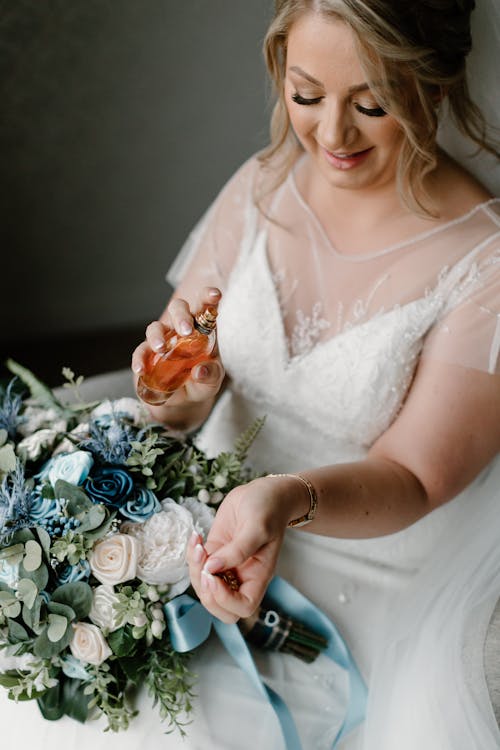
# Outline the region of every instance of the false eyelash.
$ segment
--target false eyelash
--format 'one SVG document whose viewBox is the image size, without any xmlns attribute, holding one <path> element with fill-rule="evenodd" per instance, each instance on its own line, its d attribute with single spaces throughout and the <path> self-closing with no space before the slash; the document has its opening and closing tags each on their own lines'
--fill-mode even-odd
<svg viewBox="0 0 500 750">
<path fill-rule="evenodd" d="M 296 92 L 291 97 L 294 102 L 300 105 L 304 105 L 306 106 L 315 104 L 321 101 L 322 97 L 320 97 L 309 99 L 303 97 Z"/>
<path fill-rule="evenodd" d="M 388 113 L 380 107 L 372 108 L 366 108 L 359 104 L 354 105 L 358 111 L 363 114 L 370 117 L 383 117 Z"/>
</svg>

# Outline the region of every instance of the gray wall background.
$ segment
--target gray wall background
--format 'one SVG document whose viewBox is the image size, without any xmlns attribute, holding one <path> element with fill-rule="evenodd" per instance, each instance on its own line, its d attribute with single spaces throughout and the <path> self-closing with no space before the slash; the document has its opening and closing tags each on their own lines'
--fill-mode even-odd
<svg viewBox="0 0 500 750">
<path fill-rule="evenodd" d="M 267 142 L 270 99 L 261 51 L 262 40 L 272 12 L 271 0 L 18 0 L 0 0 L 0 89 L 2 112 L 0 122 L 1 183 L 0 187 L 1 245 L 0 345 L 3 353 L 23 342 L 55 337 L 141 328 L 161 311 L 170 292 L 163 275 L 193 225 L 240 162 Z"/>
</svg>

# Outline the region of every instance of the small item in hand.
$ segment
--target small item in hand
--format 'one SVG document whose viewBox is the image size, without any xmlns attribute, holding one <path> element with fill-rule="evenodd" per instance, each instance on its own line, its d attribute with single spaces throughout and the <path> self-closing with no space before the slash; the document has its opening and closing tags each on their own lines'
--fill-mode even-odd
<svg viewBox="0 0 500 750">
<path fill-rule="evenodd" d="M 217 307 L 208 305 L 193 317 L 193 332 L 186 336 L 180 336 L 174 329 L 166 330 L 163 351 L 159 352 L 152 351 L 146 355 L 144 362 L 144 371 L 139 377 L 137 385 L 137 394 L 144 401 L 153 405 L 159 405 L 165 403 L 169 397 L 187 381 L 194 366 L 210 357 L 214 350 L 216 342 L 216 329 Z"/>
<path fill-rule="evenodd" d="M 255 645 L 264 649 L 289 653 L 308 663 L 313 662 L 321 652 L 328 647 L 327 639 L 312 630 L 307 626 L 273 607 L 263 603 L 256 614 L 242 621 L 240 626 L 244 632 L 246 640 Z"/>
<path fill-rule="evenodd" d="M 223 580 L 229 587 L 233 591 L 238 591 L 240 587 L 240 582 L 236 574 L 233 570 L 230 569 L 225 571 L 215 574 Z"/>
</svg>

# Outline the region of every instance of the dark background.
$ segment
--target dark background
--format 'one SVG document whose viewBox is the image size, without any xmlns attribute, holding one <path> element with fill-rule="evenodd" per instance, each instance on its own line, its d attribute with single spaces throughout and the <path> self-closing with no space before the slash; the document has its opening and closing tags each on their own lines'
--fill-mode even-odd
<svg viewBox="0 0 500 750">
<path fill-rule="evenodd" d="M 70 366 L 79 374 L 89 375 L 127 366 L 147 323 L 160 314 L 170 293 L 164 274 L 189 232 L 232 172 L 249 156 L 267 142 L 271 102 L 261 51 L 262 42 L 273 7 L 270 0 L 0 0 L 0 166 L 0 241 L 1 245 L 0 362 L 11 356 L 54 385 L 60 384 L 62 366 Z"/>
</svg>

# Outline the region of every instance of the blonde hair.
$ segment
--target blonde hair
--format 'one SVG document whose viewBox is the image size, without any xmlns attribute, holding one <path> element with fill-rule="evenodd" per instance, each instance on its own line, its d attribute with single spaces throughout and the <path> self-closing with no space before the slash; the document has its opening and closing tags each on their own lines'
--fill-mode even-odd
<svg viewBox="0 0 500 750">
<path fill-rule="evenodd" d="M 438 115 L 439 102 L 446 96 L 450 114 L 459 129 L 479 147 L 499 156 L 498 148 L 487 140 L 487 128 L 483 115 L 471 99 L 467 86 L 465 61 L 471 47 L 470 18 L 475 0 L 414 0 L 410 3 L 393 0 L 276 0 L 276 11 L 264 41 L 264 58 L 277 95 L 271 119 L 270 144 L 259 156 L 265 166 L 273 166 L 276 177 L 270 189 L 274 189 L 283 182 L 302 149 L 291 129 L 284 96 L 284 84 L 288 35 L 293 24 L 305 13 L 319 13 L 327 19 L 339 19 L 348 24 L 354 34 L 362 66 L 369 81 L 382 81 L 382 86 L 377 85 L 377 99 L 381 107 L 398 121 L 405 135 L 399 158 L 397 170 L 397 185 L 403 201 L 416 213 L 432 214 L 432 204 L 425 190 L 425 177 L 436 167 Z"/>
</svg>

